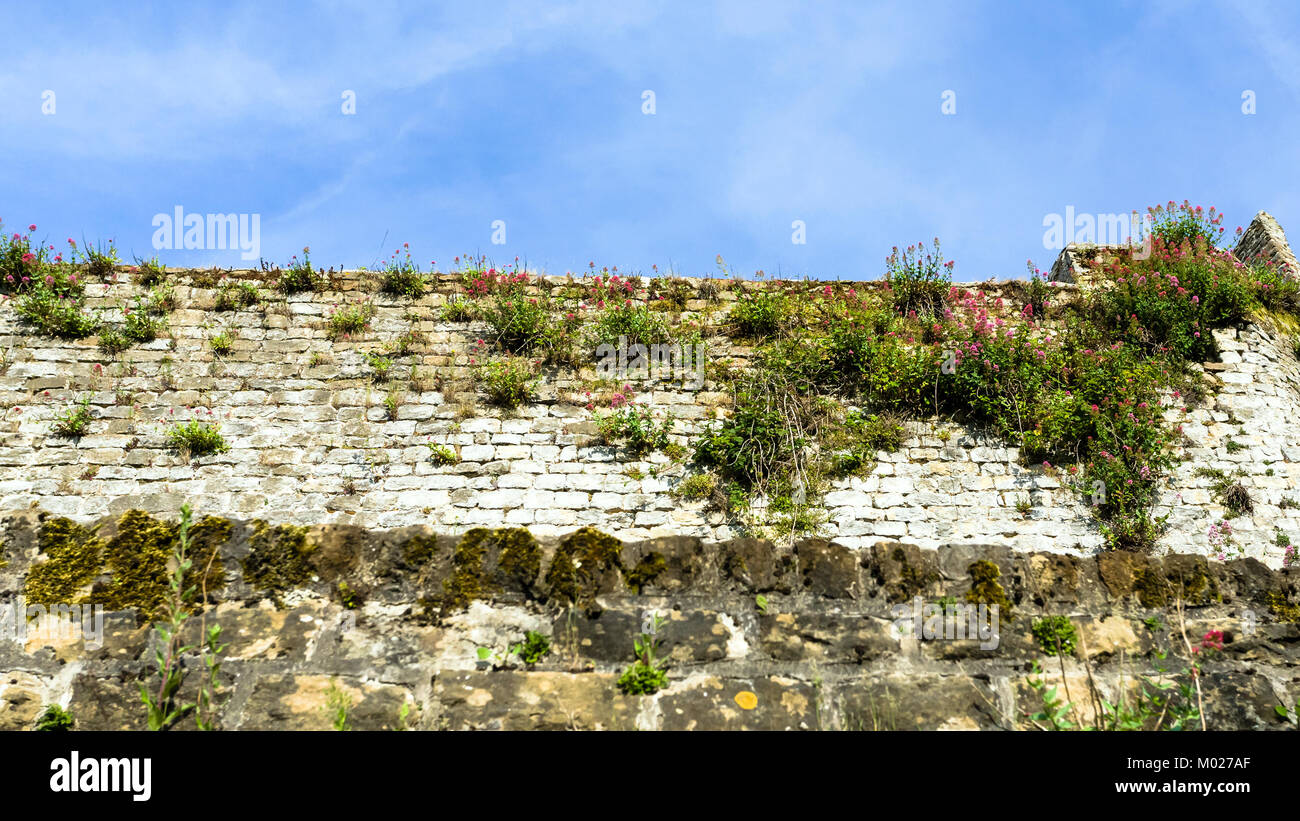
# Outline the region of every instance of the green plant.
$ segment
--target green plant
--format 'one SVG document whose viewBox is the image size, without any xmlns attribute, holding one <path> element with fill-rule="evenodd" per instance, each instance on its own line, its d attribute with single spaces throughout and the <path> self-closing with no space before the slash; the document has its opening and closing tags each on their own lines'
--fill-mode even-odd
<svg viewBox="0 0 1300 821">
<path fill-rule="evenodd" d="M 612 304 L 605 306 L 598 314 L 590 330 L 593 349 L 605 343 L 616 348 L 620 345 L 650 345 L 673 342 L 672 327 L 664 313 L 651 310 L 650 306 L 635 303 L 630 300 L 616 301 Z"/>
<path fill-rule="evenodd" d="M 492 403 L 507 408 L 516 408 L 532 399 L 535 386 L 541 378 L 526 359 L 512 357 L 504 357 L 491 359 L 475 367 L 480 385 Z"/>
<path fill-rule="evenodd" d="M 338 687 L 336 680 L 332 680 L 326 692 L 326 704 L 324 708 L 330 717 L 332 728 L 336 731 L 347 731 L 351 729 L 349 717 L 349 712 L 354 704 L 351 694 Z"/>
<path fill-rule="evenodd" d="M 1034 661 L 1031 672 L 1039 678 L 1027 677 L 1027 683 L 1038 695 L 1042 706 L 1039 711 L 1029 716 L 1031 722 L 1047 721 L 1053 730 L 1075 730 L 1075 725 L 1066 718 L 1074 706 L 1058 697 L 1058 687 L 1054 686 L 1048 687 L 1037 661 Z"/>
<path fill-rule="evenodd" d="M 510 652 L 518 656 L 522 663 L 530 667 L 538 663 L 551 652 L 550 639 L 544 634 L 533 631 L 526 631 L 524 641 L 511 646 Z"/>
<path fill-rule="evenodd" d="M 333 307 L 326 318 L 327 337 L 335 341 L 349 338 L 353 335 L 363 333 L 368 327 L 370 321 L 374 314 L 374 306 L 368 301 L 346 305 Z"/>
<path fill-rule="evenodd" d="M 382 293 L 398 296 L 417 298 L 422 295 L 426 282 L 418 267 L 414 262 L 409 250 L 409 245 L 404 244 L 405 258 L 399 258 L 399 251 L 395 251 L 390 259 L 386 261 L 384 267 L 380 273 L 380 289 Z"/>
<path fill-rule="evenodd" d="M 935 238 L 933 251 L 927 251 L 922 243 L 910 246 L 901 252 L 896 246 L 886 261 L 886 272 L 885 279 L 891 292 L 894 309 L 902 316 L 913 316 L 924 319 L 940 314 L 951 283 L 951 272 L 954 262 L 944 262 L 938 238 Z"/>
<path fill-rule="evenodd" d="M 596 426 L 603 441 L 607 444 L 614 445 L 622 443 L 631 453 L 639 455 L 655 450 L 660 450 L 667 446 L 674 419 L 670 411 L 657 423 L 653 413 L 647 405 L 630 405 L 603 416 L 598 414 L 595 418 Z"/>
<path fill-rule="evenodd" d="M 224 356 L 229 354 L 233 347 L 233 341 L 229 332 L 224 331 L 210 337 L 209 342 L 214 354 L 218 356 Z"/>
<path fill-rule="evenodd" d="M 473 303 L 466 299 L 452 298 L 442 307 L 441 316 L 444 321 L 458 323 L 472 321 L 478 316 Z"/>
<path fill-rule="evenodd" d="M 371 370 L 371 378 L 374 383 L 381 384 L 388 381 L 393 364 L 393 361 L 386 356 L 371 352 L 363 354 Z"/>
<path fill-rule="evenodd" d="M 1039 618 L 1034 620 L 1031 627 L 1031 631 L 1043 651 L 1054 655 L 1070 655 L 1074 652 L 1078 638 L 1076 628 L 1070 619 L 1065 616 L 1058 615 Z"/>
<path fill-rule="evenodd" d="M 450 447 L 431 443 L 426 443 L 430 451 L 431 460 L 436 464 L 445 466 L 459 463 L 459 458 L 455 450 Z"/>
<path fill-rule="evenodd" d="M 190 540 L 189 535 L 192 516 L 191 508 L 186 503 L 181 509 L 176 549 L 169 581 L 170 594 L 163 607 L 164 621 L 155 626 L 155 648 L 157 689 L 152 691 L 142 683 L 138 686 L 142 702 L 146 705 L 148 727 L 152 730 L 167 730 L 192 710 L 199 730 L 212 730 L 216 724 L 212 715 L 219 688 L 220 654 L 226 646 L 220 643 L 221 626 L 217 625 L 207 628 L 205 620 L 200 630 L 202 645 L 184 645 L 180 636 L 189 617 L 197 586 L 188 584 L 192 561 L 189 557 Z M 187 704 L 179 701 L 179 693 L 186 674 L 181 658 L 196 647 L 206 676 L 199 686 L 196 702 Z M 214 550 L 209 560 L 209 567 L 216 554 Z M 205 589 L 207 572 L 203 576 Z"/>
<path fill-rule="evenodd" d="M 1217 469 L 1201 468 L 1196 471 L 1196 476 L 1212 479 L 1210 487 L 1212 498 L 1226 509 L 1227 518 L 1235 518 L 1253 510 L 1253 501 L 1247 488 L 1234 478 Z M 1236 476 L 1245 476 L 1239 470 Z"/>
<path fill-rule="evenodd" d="M 102 326 L 98 334 L 98 347 L 100 351 L 109 356 L 113 356 L 127 350 L 132 342 L 118 329 L 108 326 Z"/>
<path fill-rule="evenodd" d="M 92 418 L 90 407 L 90 396 L 85 396 L 76 403 L 55 416 L 55 420 L 52 427 L 53 432 L 57 435 L 69 438 L 79 438 L 87 432 Z"/>
<path fill-rule="evenodd" d="M 225 280 L 219 286 L 215 302 L 215 311 L 230 311 L 255 306 L 261 301 L 256 284 L 249 281 L 234 282 Z"/>
<path fill-rule="evenodd" d="M 742 336 L 761 339 L 774 337 L 786 329 L 795 318 L 796 312 L 794 299 L 782 291 L 766 290 L 746 291 L 732 307 L 728 316 L 737 333 Z"/>
<path fill-rule="evenodd" d="M 391 391 L 386 395 L 383 403 L 385 408 L 385 414 L 387 419 L 396 421 L 398 412 L 403 400 L 403 394 L 399 391 Z"/>
<path fill-rule="evenodd" d="M 304 247 L 302 261 L 298 260 L 297 255 L 293 256 L 287 268 L 281 271 L 277 283 L 277 287 L 282 293 L 289 295 L 307 291 L 315 291 L 321 287 L 323 278 L 317 274 L 310 261 L 309 254 L 309 247 Z"/>
<path fill-rule="evenodd" d="M 211 454 L 223 453 L 231 449 L 220 433 L 220 423 L 194 419 L 184 423 L 174 423 L 166 435 L 168 447 L 182 454 L 195 458 Z"/>
<path fill-rule="evenodd" d="M 124 322 L 122 333 L 125 338 L 135 343 L 146 343 L 155 340 L 165 326 L 162 320 L 152 314 L 150 304 L 137 296 L 134 308 L 123 308 Z"/>
<path fill-rule="evenodd" d="M 758 594 L 755 599 L 756 607 L 761 615 L 768 615 L 768 601 L 767 597 L 761 594 Z"/>
<path fill-rule="evenodd" d="M 165 270 L 156 256 L 144 262 L 136 258 L 136 282 L 145 287 L 151 287 L 164 281 L 166 275 Z"/>
<path fill-rule="evenodd" d="M 667 678 L 663 663 L 656 655 L 664 642 L 656 637 L 659 630 L 665 622 L 658 614 L 653 614 L 649 626 L 649 631 L 640 633 L 634 642 L 634 652 L 636 659 L 632 665 L 626 669 L 617 682 L 617 686 L 625 695 L 639 695 L 652 694 L 667 686 Z"/>
<path fill-rule="evenodd" d="M 339 581 L 336 587 L 339 597 L 341 603 L 345 609 L 356 609 L 360 603 L 359 598 L 355 590 L 345 581 Z"/>
<path fill-rule="evenodd" d="M 19 317 L 33 326 L 44 335 L 67 339 L 80 339 L 94 335 L 102 323 L 98 316 L 86 313 L 84 296 L 80 288 L 60 285 L 52 275 L 48 275 L 44 281 L 52 284 L 35 284 L 28 289 L 15 301 L 15 309 Z"/>
<path fill-rule="evenodd" d="M 717 478 L 710 473 L 697 473 L 683 479 L 671 492 L 676 497 L 694 501 L 712 498 L 717 486 Z"/>
<path fill-rule="evenodd" d="M 46 706 L 37 719 L 33 728 L 36 731 L 49 731 L 62 732 L 74 729 L 75 721 L 73 716 L 70 712 L 55 704 L 51 704 Z"/>
<path fill-rule="evenodd" d="M 87 275 L 103 279 L 111 276 L 120 259 L 113 240 L 97 245 L 92 245 L 83 239 L 84 264 Z M 73 255 L 75 260 L 76 254 L 74 249 Z"/>
</svg>

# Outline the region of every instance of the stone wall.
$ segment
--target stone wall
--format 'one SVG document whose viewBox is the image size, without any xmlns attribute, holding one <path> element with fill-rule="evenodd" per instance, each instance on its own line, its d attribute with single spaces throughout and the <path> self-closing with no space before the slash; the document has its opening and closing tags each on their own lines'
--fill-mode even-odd
<svg viewBox="0 0 1300 821">
<path fill-rule="evenodd" d="M 211 272 L 172 272 L 178 307 L 167 316 L 170 335 L 111 358 L 100 353 L 94 339 L 70 342 L 32 336 L 8 307 L 0 307 L 0 494 L 0 510 L 37 508 L 83 520 L 134 508 L 174 514 L 186 499 L 203 513 L 304 524 L 347 523 L 375 529 L 425 523 L 447 533 L 474 526 L 525 526 L 544 536 L 590 524 L 627 540 L 679 534 L 721 540 L 743 535 L 724 516 L 670 494 L 687 469 L 659 454 L 641 460 L 599 443 L 587 401 L 591 370 L 546 369 L 537 401 L 512 413 L 493 408 L 476 395 L 470 359 L 481 324 L 443 321 L 441 309 L 461 291 L 456 276 L 444 275 L 418 300 L 374 294 L 365 273 L 332 274 L 328 290 L 284 298 L 267 287 L 262 272 L 230 272 L 229 277 L 259 283 L 264 303 L 254 309 L 215 312 L 216 278 Z M 839 480 L 825 497 L 826 536 L 856 549 L 890 537 L 930 548 L 963 543 L 1003 544 L 1024 550 L 1087 553 L 1102 542 L 1092 514 L 1050 469 L 1021 465 L 1018 452 L 1002 441 L 938 420 L 919 420 L 897 453 L 882 453 L 871 476 Z M 1185 427 L 1188 461 L 1171 477 L 1160 513 L 1171 513 L 1161 549 L 1208 553 L 1207 529 L 1225 515 L 1198 469 L 1208 467 L 1236 474 L 1257 503 L 1252 514 L 1233 521 L 1243 553 L 1280 566 L 1275 527 L 1300 539 L 1300 448 L 1290 414 L 1300 406 L 1300 373 L 1289 337 L 1272 329 L 1251 325 L 1217 332 L 1223 360 L 1204 366 L 1218 388 L 1205 406 L 1190 408 Z M 737 291 L 757 284 L 718 280 L 685 280 L 692 292 L 677 320 L 702 325 L 710 362 L 744 361 L 750 351 L 720 331 Z M 709 381 L 701 387 L 665 382 L 636 384 L 637 399 L 676 416 L 675 441 L 687 445 L 708 421 L 725 412 L 727 398 Z M 220 421 L 230 452 L 191 460 L 166 449 L 166 426 L 195 415 Z M 329 340 L 324 319 L 339 304 L 370 299 L 377 309 L 368 331 L 351 340 Z M 374 384 L 364 357 L 412 330 L 422 335 L 386 384 Z M 112 320 L 144 290 L 123 270 L 118 283 L 90 285 L 91 304 Z M 94 416 L 89 434 L 74 441 L 52 433 L 53 418 L 80 398 L 88 398 Z M 1279 257 L 1290 252 L 1259 219 L 1242 239 Z M 1019 284 L 990 282 L 957 287 L 1011 305 Z M 430 444 L 452 447 L 460 462 L 442 466 L 431 459 Z M 232 335 L 232 350 L 218 358 L 208 340 L 221 330 Z M 565 278 L 546 277 L 542 284 L 559 287 Z"/>
<path fill-rule="evenodd" d="M 468 563 L 456 540 L 417 526 L 370 532 L 347 524 L 308 528 L 310 580 L 277 596 L 251 585 L 244 565 L 265 529 L 237 520 L 220 551 L 227 579 L 204 618 L 222 626 L 225 641 L 219 726 L 225 729 L 330 729 L 342 703 L 348 726 L 358 729 L 1033 729 L 1043 700 L 1030 684 L 1037 663 L 1049 685 L 1066 684 L 1077 724 L 1094 720 L 1089 680 L 1100 697 L 1117 704 L 1140 674 L 1188 683 L 1185 669 L 1207 631 L 1223 631 L 1223 650 L 1201 654 L 1204 713 L 1210 729 L 1283 729 L 1291 726 L 1274 708 L 1300 699 L 1300 639 L 1297 571 L 1271 571 L 1252 558 L 1219 563 L 1195 555 L 1154 558 L 1119 552 L 1081 558 L 973 544 L 932 552 L 889 541 L 859 551 L 818 539 L 787 546 L 749 539 L 707 544 L 691 536 L 623 544 L 591 561 L 570 602 L 554 569 L 557 555 L 584 555 L 591 535 L 540 540 L 536 564 L 521 572 L 505 572 L 501 534 L 479 534 L 482 555 Z M 65 706 L 83 729 L 141 728 L 145 720 L 136 685 L 154 675 L 149 628 L 131 611 L 108 613 L 101 647 L 87 647 L 84 640 L 31 636 L 24 642 L 0 640 L 0 728 L 28 728 L 45 703 Z M 944 600 L 1000 605 L 996 634 L 960 640 L 916 632 L 910 602 Z M 7 563 L 0 571 L 0 596 L 12 603 L 38 555 L 40 527 L 55 517 L 23 512 L 0 521 Z M 626 695 L 616 684 L 633 659 L 633 641 L 652 612 L 662 616 L 660 656 L 668 662 L 667 687 L 651 695 Z M 1076 651 L 1059 663 L 1032 634 L 1042 614 L 1069 615 L 1077 627 Z M 550 652 L 531 667 L 505 652 L 530 630 L 549 636 Z M 462 590 L 467 569 L 482 583 L 480 597 L 449 605 L 448 590 Z M 97 524 L 105 541 L 125 532 L 126 523 L 111 517 Z M 183 693 L 189 699 L 199 675 L 194 660 Z"/>
</svg>

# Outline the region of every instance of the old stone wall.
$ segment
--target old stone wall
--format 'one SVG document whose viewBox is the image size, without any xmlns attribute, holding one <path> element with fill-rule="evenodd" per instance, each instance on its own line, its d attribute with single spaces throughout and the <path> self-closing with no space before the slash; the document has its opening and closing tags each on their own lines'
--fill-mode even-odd
<svg viewBox="0 0 1300 821">
<path fill-rule="evenodd" d="M 0 618 L 28 600 L 32 572 L 69 580 L 72 603 L 110 601 L 102 646 L 19 629 L 15 616 L 0 633 L 0 727 L 25 727 L 47 703 L 70 708 L 83 728 L 141 727 L 138 685 L 153 673 L 146 603 L 157 603 L 160 566 L 136 573 L 160 548 L 183 503 L 229 524 L 203 620 L 221 624 L 227 642 L 219 723 L 229 729 L 329 727 L 343 708 L 352 726 L 443 728 L 1031 728 L 1042 697 L 1030 684 L 1036 663 L 1050 685 L 1064 680 L 1082 723 L 1101 697 L 1113 703 L 1143 674 L 1170 681 L 1199 660 L 1207 724 L 1219 728 L 1286 728 L 1300 694 L 1297 570 L 1281 568 L 1286 541 L 1300 539 L 1300 367 L 1289 331 L 1260 323 L 1216 331 L 1220 360 L 1203 364 L 1208 398 L 1170 414 L 1182 427 L 1185 460 L 1171 473 L 1155 515 L 1168 517 L 1156 556 L 1101 552 L 1098 523 L 1055 466 L 1027 465 L 1006 442 L 946 420 L 911 420 L 905 442 L 864 476 L 839 480 L 821 498 L 826 522 L 817 539 L 752 539 L 721 513 L 673 494 L 689 468 L 659 452 L 642 458 L 600 443 L 591 406 L 603 390 L 590 369 L 541 368 L 536 400 L 510 412 L 486 404 L 474 381 L 474 346 L 485 326 L 448 320 L 442 310 L 463 293 L 458 277 L 442 274 L 417 298 L 382 296 L 366 272 L 332 274 L 324 291 L 284 297 L 256 270 L 225 275 L 258 287 L 260 305 L 220 311 L 218 272 L 170 271 L 172 305 L 161 338 L 108 357 L 93 339 L 67 341 L 35 336 L 5 304 L 0 311 Z M 711 380 L 642 382 L 614 388 L 675 417 L 672 441 L 684 447 L 727 409 L 728 397 Z M 700 327 L 709 363 L 743 363 L 752 351 L 723 331 L 730 305 L 751 282 L 684 280 L 687 292 L 673 321 Z M 999 604 L 999 631 L 995 642 L 917 635 L 910 605 Z M 657 612 L 669 681 L 654 695 L 627 695 L 616 684 L 633 659 L 633 643 Z M 192 459 L 167 447 L 166 429 L 191 418 L 220 423 L 229 451 Z M 1247 490 L 1251 509 L 1230 519 L 1237 547 L 1222 561 L 1206 532 L 1229 515 L 1215 487 L 1226 476 Z M 90 305 L 114 323 L 145 289 L 123 268 L 115 281 L 89 285 Z M 1077 648 L 1060 661 L 1032 633 L 1037 619 L 1068 616 L 1079 631 Z M 326 328 L 331 311 L 364 300 L 376 308 L 366 330 L 333 340 Z M 1015 309 L 1022 284 L 992 282 L 957 286 L 995 311 Z M 1246 233 L 1247 250 L 1283 261 L 1290 251 L 1280 233 L 1261 222 Z M 84 399 L 92 416 L 84 436 L 58 436 L 57 417 Z M 546 637 L 552 651 L 532 666 L 508 651 L 530 631 Z M 395 364 L 386 380 L 376 380 L 369 353 L 386 353 Z M 1192 653 L 1213 630 L 1224 648 Z M 548 276 L 530 288 L 564 287 L 566 279 Z M 80 533 L 71 553 L 56 534 Z M 211 342 L 220 333 L 231 343 L 219 356 Z"/>
<path fill-rule="evenodd" d="M 167 316 L 168 335 L 109 358 L 90 340 L 66 341 L 33 336 L 7 307 L 0 310 L 0 509 L 38 508 L 82 520 L 136 508 L 173 515 L 187 499 L 203 513 L 302 524 L 347 523 L 375 529 L 425 523 L 447 533 L 475 526 L 526 526 L 540 535 L 555 535 L 589 524 L 627 540 L 683 534 L 718 540 L 743 535 L 723 515 L 671 494 L 688 469 L 658 453 L 641 459 L 599 442 L 590 409 L 591 370 L 544 369 L 536 401 L 513 412 L 494 408 L 476 394 L 471 360 L 481 324 L 444 321 L 441 310 L 461 289 L 455 277 L 445 275 L 420 299 L 386 297 L 366 290 L 365 274 L 334 275 L 329 291 L 284 297 L 263 286 L 261 306 L 216 312 L 216 281 L 205 272 L 175 272 L 176 309 Z M 1064 489 L 1056 471 L 1022 464 L 1017 450 L 1002 441 L 942 420 L 918 420 L 898 452 L 878 454 L 879 464 L 867 477 L 838 480 L 824 498 L 826 524 L 820 534 L 857 549 L 889 537 L 929 548 L 962 543 L 1002 544 L 1025 550 L 1088 552 L 1102 543 L 1097 523 L 1077 493 Z M 1217 332 L 1223 361 L 1206 364 L 1218 387 L 1206 405 L 1190 408 L 1185 423 L 1189 460 L 1172 476 L 1161 511 L 1172 514 L 1162 547 L 1180 552 L 1211 552 L 1206 530 L 1225 515 L 1198 469 L 1209 466 L 1239 477 L 1257 503 L 1252 514 L 1233 521 L 1241 553 L 1280 566 L 1275 527 L 1300 537 L 1300 443 L 1288 417 L 1300 403 L 1300 370 L 1286 334 L 1251 325 Z M 728 398 L 707 380 L 702 386 L 664 380 L 630 385 L 635 398 L 677 418 L 673 439 L 685 446 L 724 409 Z M 750 351 L 719 330 L 738 290 L 755 284 L 698 280 L 677 321 L 702 325 L 709 362 L 743 362 Z M 167 426 L 193 417 L 220 422 L 230 451 L 193 460 L 166 448 Z M 377 309 L 367 331 L 351 339 L 331 340 L 324 324 L 330 310 L 365 299 Z M 90 286 L 91 304 L 113 320 L 145 290 L 123 272 L 119 283 Z M 88 399 L 93 417 L 88 434 L 75 440 L 55 434 L 54 419 L 80 399 Z M 395 361 L 389 380 L 377 384 L 364 356 L 389 350 L 394 340 L 412 331 L 420 340 Z M 1015 292 L 1016 282 L 957 286 L 995 306 Z M 458 463 L 438 464 L 429 445 L 451 447 Z M 232 339 L 230 351 L 216 356 L 209 340 L 223 331 Z M 257 271 L 232 275 L 261 284 Z"/>
<path fill-rule="evenodd" d="M 226 579 L 203 618 L 223 627 L 224 655 L 218 726 L 227 729 L 330 729 L 342 711 L 347 726 L 359 729 L 1035 729 L 1043 698 L 1030 683 L 1041 678 L 1076 704 L 1070 720 L 1091 726 L 1101 697 L 1114 704 L 1137 698 L 1137 676 L 1189 687 L 1188 664 L 1199 657 L 1203 712 L 1210 729 L 1284 729 L 1292 725 L 1274 708 L 1300 699 L 1300 639 L 1296 571 L 1271 571 L 1252 558 L 1220 563 L 1197 556 L 1148 557 L 1119 551 L 1083 558 L 970 544 L 932 552 L 892 541 L 859 551 L 818 539 L 785 546 L 749 538 L 713 543 L 681 536 L 609 546 L 590 531 L 536 543 L 535 563 L 505 561 L 506 546 L 534 548 L 520 532 L 472 532 L 462 542 L 418 526 L 370 532 L 350 525 L 319 525 L 305 530 L 309 576 L 287 593 L 268 593 L 250 579 L 248 558 L 267 549 L 265 527 L 236 520 L 219 552 Z M 27 728 L 45 703 L 67 707 L 82 729 L 142 728 L 145 719 L 136 686 L 155 681 L 150 627 L 129 610 L 107 614 L 101 647 L 32 632 L 25 641 L 0 640 L 0 728 Z M 0 521 L 7 564 L 0 571 L 0 595 L 9 603 L 23 590 L 23 580 L 41 561 L 41 529 L 57 518 L 28 512 Z M 624 694 L 617 682 L 634 659 L 633 642 L 654 613 L 661 616 L 659 657 L 667 663 L 666 687 L 651 695 Z M 984 635 L 927 630 L 910 605 L 917 601 L 1000 606 Z M 1033 633 L 1042 615 L 1069 615 L 1078 632 L 1061 662 Z M 549 637 L 549 652 L 529 666 L 509 651 L 531 630 Z M 97 534 L 109 543 L 149 524 L 107 518 Z M 568 556 L 587 568 L 574 585 L 562 571 Z M 1222 649 L 1199 649 L 1209 631 L 1221 631 Z M 182 694 L 191 699 L 199 676 L 194 659 Z M 466 593 L 469 578 L 478 594 L 454 605 L 448 593 Z"/>
</svg>

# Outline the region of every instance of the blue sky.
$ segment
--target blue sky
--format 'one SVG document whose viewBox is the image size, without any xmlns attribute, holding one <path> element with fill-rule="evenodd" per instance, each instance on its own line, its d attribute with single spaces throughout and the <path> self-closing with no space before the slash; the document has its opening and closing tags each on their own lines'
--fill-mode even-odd
<svg viewBox="0 0 1300 821">
<path fill-rule="evenodd" d="M 1089 2 L 1062 9 L 1035 3 L 640 3 L 636 2 L 395 4 L 370 0 L 322 5 L 248 3 L 131 5 L 128 12 L 93 3 L 19 4 L 5 12 L 10 36 L 0 63 L 0 215 L 9 229 L 33 223 L 51 240 L 113 238 L 125 257 L 159 254 L 166 265 L 241 265 L 238 251 L 153 251 L 155 213 L 259 213 L 262 256 L 281 263 L 308 244 L 318 265 L 373 266 L 406 241 L 419 262 L 446 268 L 456 254 L 479 253 L 557 274 L 601 264 L 648 274 L 653 264 L 687 275 L 708 275 L 720 253 L 734 272 L 862 279 L 878 277 L 891 246 L 939 237 L 960 281 L 1023 275 L 1027 257 L 1046 268 L 1056 253 L 1043 247 L 1044 216 L 1053 213 L 1123 213 L 1170 199 L 1218 206 L 1230 231 L 1264 208 L 1300 238 L 1300 13 L 1294 3 Z M 793 220 L 806 224 L 806 244 L 791 243 Z M 344 90 L 356 92 L 356 114 L 342 114 Z M 492 244 L 493 221 L 505 221 L 506 244 Z M 941 113 L 946 90 L 955 92 L 956 114 Z M 55 113 L 41 113 L 45 90 L 55 91 Z M 1254 91 L 1256 114 L 1242 113 L 1245 90 Z M 642 113 L 645 90 L 654 91 L 655 114 Z"/>
</svg>

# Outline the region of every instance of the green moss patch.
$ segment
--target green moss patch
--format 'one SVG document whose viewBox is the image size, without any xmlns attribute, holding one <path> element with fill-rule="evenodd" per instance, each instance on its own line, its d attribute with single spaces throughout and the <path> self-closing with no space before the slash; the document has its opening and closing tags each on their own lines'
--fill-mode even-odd
<svg viewBox="0 0 1300 821">
<path fill-rule="evenodd" d="M 625 580 L 627 587 L 635 593 L 640 594 L 646 585 L 651 583 L 667 569 L 667 563 L 663 554 L 657 551 L 653 551 L 640 559 L 633 569 L 626 574 Z"/>
<path fill-rule="evenodd" d="M 250 540 L 250 553 L 242 562 L 243 575 L 246 582 L 257 589 L 270 593 L 273 599 L 278 603 L 281 594 L 304 584 L 312 575 L 309 559 L 316 546 L 307 538 L 307 528 L 284 524 L 271 527 L 264 521 L 256 520 L 253 524 L 253 534 Z"/>
<path fill-rule="evenodd" d="M 546 576 L 545 585 L 549 597 L 563 603 L 590 603 L 598 593 L 601 576 L 610 571 L 623 572 L 622 543 L 617 539 L 592 527 L 584 527 L 561 540 Z"/>
<path fill-rule="evenodd" d="M 1000 570 L 994 562 L 987 560 L 980 560 L 969 565 L 968 572 L 972 579 L 972 588 L 965 594 L 966 601 L 975 604 L 983 604 L 990 607 L 996 605 L 999 610 L 999 616 L 1013 622 L 1015 617 L 1013 604 L 1008 598 L 1000 581 Z"/>
<path fill-rule="evenodd" d="M 117 521 L 116 534 L 106 542 L 92 531 L 64 518 L 46 520 L 38 533 L 38 546 L 48 560 L 33 567 L 23 590 L 30 604 L 77 603 L 101 604 L 108 610 L 136 609 L 143 620 L 156 617 L 169 594 L 169 565 L 178 547 L 178 524 L 159 520 L 140 510 L 129 510 Z M 190 558 L 192 566 L 185 583 L 206 590 L 209 596 L 224 587 L 224 570 L 218 548 L 228 540 L 233 526 L 228 520 L 207 516 L 190 528 Z M 106 569 L 109 579 L 96 585 L 87 596 L 81 593 Z"/>
<path fill-rule="evenodd" d="M 540 571 L 541 557 L 541 546 L 528 530 L 523 528 L 501 528 L 497 529 L 475 528 L 464 535 L 453 552 L 451 577 L 444 582 L 444 609 L 462 609 L 474 600 L 491 594 L 505 591 L 530 594 Z"/>
<path fill-rule="evenodd" d="M 137 609 L 144 620 L 157 617 L 170 594 L 169 567 L 178 548 L 179 532 L 178 524 L 157 519 L 140 510 L 130 510 L 117 522 L 117 533 L 106 545 L 103 552 L 110 574 L 109 581 L 96 589 L 92 597 L 110 610 Z M 229 538 L 233 525 L 227 520 L 209 516 L 192 525 L 189 531 L 189 551 L 187 555 L 192 567 L 185 577 L 186 588 L 193 586 L 198 590 L 205 590 L 209 598 L 224 586 L 224 566 L 219 557 L 219 549 Z"/>
<path fill-rule="evenodd" d="M 94 531 L 80 526 L 66 518 L 54 518 L 43 521 L 38 532 L 38 547 L 45 560 L 30 569 L 23 590 L 27 603 L 33 605 L 70 604 L 81 600 L 83 591 L 96 579 L 102 566 L 103 541 L 96 536 Z"/>
</svg>

